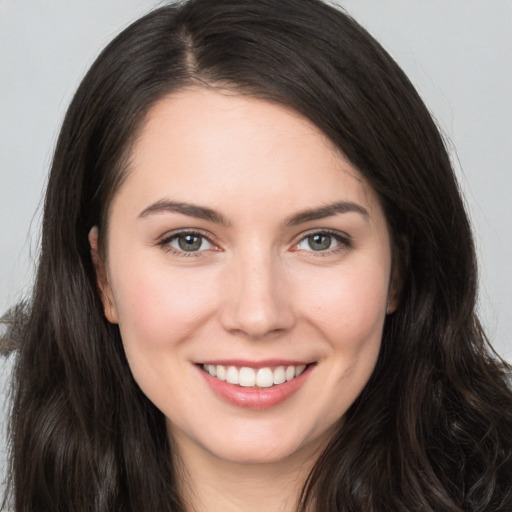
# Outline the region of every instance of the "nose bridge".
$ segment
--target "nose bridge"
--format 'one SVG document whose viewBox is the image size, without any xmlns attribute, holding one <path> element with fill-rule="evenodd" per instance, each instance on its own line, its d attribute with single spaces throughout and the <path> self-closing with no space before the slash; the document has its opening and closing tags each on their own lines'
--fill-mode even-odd
<svg viewBox="0 0 512 512">
<path fill-rule="evenodd" d="M 253 244 L 241 249 L 234 255 L 228 278 L 231 283 L 227 293 L 223 315 L 224 326 L 227 330 L 241 332 L 253 339 L 264 338 L 267 334 L 288 330 L 293 324 L 294 320 L 292 304 L 287 292 L 285 270 L 278 254 L 270 248 L 262 244 Z"/>
</svg>

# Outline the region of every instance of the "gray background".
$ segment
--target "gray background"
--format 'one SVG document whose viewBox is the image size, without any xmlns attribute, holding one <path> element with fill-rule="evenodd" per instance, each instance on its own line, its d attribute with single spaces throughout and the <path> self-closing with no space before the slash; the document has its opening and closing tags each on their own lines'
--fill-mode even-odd
<svg viewBox="0 0 512 512">
<path fill-rule="evenodd" d="M 474 225 L 481 267 L 480 308 L 484 324 L 498 351 L 512 362 L 512 168 L 512 0 L 346 0 L 339 2 L 379 40 L 405 70 L 431 110 L 446 137 Z M 29 293 L 37 253 L 41 197 L 55 141 L 64 112 L 79 81 L 102 47 L 133 19 L 163 2 L 145 0 L 0 0 L 0 313 Z M 8 366 L 0 362 L 0 395 L 8 374 Z M 0 470 L 3 457 L 0 450 Z"/>
</svg>

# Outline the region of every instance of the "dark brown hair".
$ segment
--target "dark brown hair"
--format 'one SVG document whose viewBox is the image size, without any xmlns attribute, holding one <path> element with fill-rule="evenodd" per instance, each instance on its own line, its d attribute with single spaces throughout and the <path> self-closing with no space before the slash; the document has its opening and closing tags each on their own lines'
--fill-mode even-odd
<svg viewBox="0 0 512 512">
<path fill-rule="evenodd" d="M 379 360 L 369 383 L 345 416 L 343 423 L 305 482 L 299 509 L 311 506 L 318 511 L 396 512 L 407 511 L 512 511 L 512 397 L 507 366 L 492 354 L 475 315 L 477 273 L 470 226 L 443 141 L 425 106 L 399 67 L 369 34 L 345 14 L 318 0 L 191 0 L 179 5 L 160 8 L 129 26 L 101 53 L 81 84 L 67 112 L 55 152 L 45 200 L 41 254 L 33 296 L 18 334 L 11 427 L 10 493 L 15 511 L 183 511 L 163 415 L 145 396 L 134 382 L 125 358 L 118 327 L 107 322 L 97 290 L 87 235 L 93 225 L 106 232 L 109 204 L 122 180 L 134 137 L 149 108 L 170 92 L 191 84 L 235 91 L 289 106 L 315 123 L 365 176 L 380 196 L 392 233 L 396 264 L 400 271 L 402 287 L 399 309 L 387 317 Z"/>
</svg>

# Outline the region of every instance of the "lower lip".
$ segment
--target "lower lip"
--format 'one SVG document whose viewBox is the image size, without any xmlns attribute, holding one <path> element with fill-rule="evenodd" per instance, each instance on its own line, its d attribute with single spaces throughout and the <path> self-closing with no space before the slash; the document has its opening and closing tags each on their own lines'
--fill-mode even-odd
<svg viewBox="0 0 512 512">
<path fill-rule="evenodd" d="M 311 372 L 314 365 L 309 365 L 301 375 L 285 383 L 266 388 L 245 387 L 234 385 L 211 376 L 211 375 L 198 366 L 199 371 L 209 387 L 216 395 L 228 403 L 234 406 L 244 408 L 259 410 L 267 409 L 278 405 L 284 402 L 299 390 L 307 380 Z"/>
</svg>

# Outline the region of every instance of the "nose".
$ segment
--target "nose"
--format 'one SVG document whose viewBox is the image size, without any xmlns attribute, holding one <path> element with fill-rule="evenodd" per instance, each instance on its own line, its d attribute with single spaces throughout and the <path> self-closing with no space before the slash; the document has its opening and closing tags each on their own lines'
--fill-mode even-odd
<svg viewBox="0 0 512 512">
<path fill-rule="evenodd" d="M 243 336 L 252 340 L 259 340 L 281 334 L 290 330 L 296 321 L 290 289 L 287 285 L 286 272 L 278 257 L 272 257 L 270 251 L 265 253 L 252 250 L 245 256 L 240 256 L 230 267 L 223 289 L 225 293 L 221 318 L 224 329 L 234 334 Z"/>
</svg>

